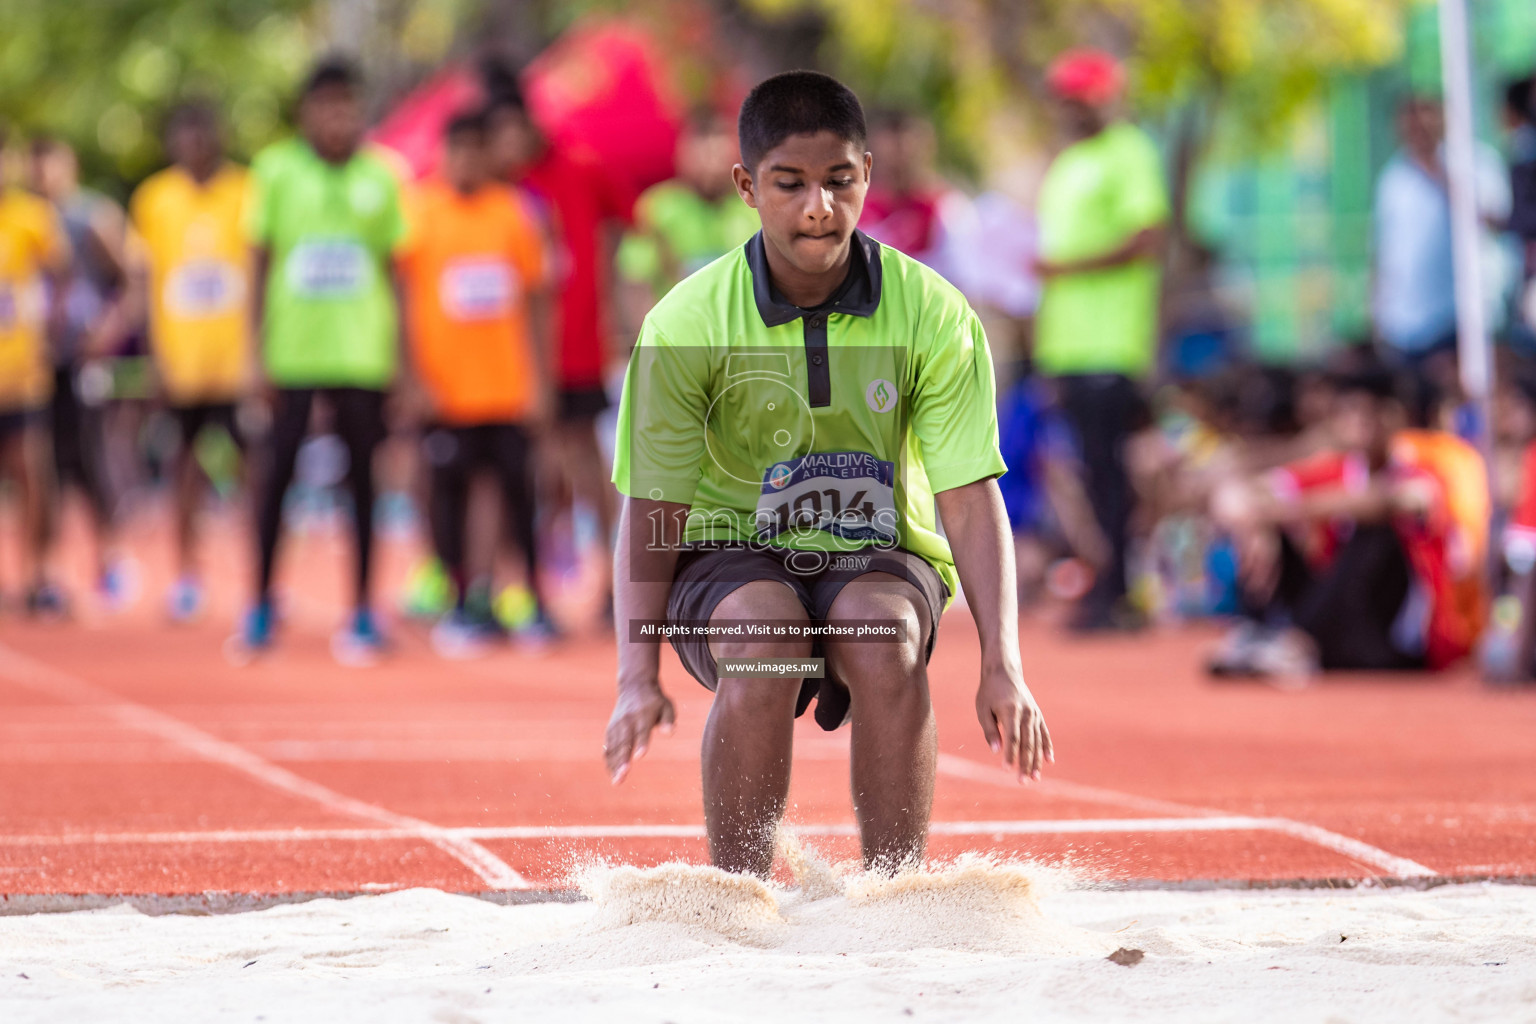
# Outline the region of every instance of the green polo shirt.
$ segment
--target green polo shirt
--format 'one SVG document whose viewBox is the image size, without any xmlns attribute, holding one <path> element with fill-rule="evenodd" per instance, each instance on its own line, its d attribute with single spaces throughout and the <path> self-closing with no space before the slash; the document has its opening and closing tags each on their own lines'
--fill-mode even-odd
<svg viewBox="0 0 1536 1024">
<path fill-rule="evenodd" d="M 994 377 L 988 345 L 979 320 L 958 291 L 922 264 L 855 231 L 851 271 L 843 286 L 822 306 L 809 311 L 787 304 L 770 285 L 761 234 L 678 284 L 647 316 L 629 367 L 620 408 L 613 479 L 622 494 L 690 505 L 685 542 L 730 542 L 833 551 L 892 545 L 914 552 L 936 567 L 952 596 L 959 588 L 950 548 L 937 529 L 934 493 L 1005 473 L 998 447 Z"/>
<path fill-rule="evenodd" d="M 1112 252 L 1137 233 L 1165 222 L 1169 209 L 1159 155 L 1149 136 L 1131 124 L 1116 122 L 1094 136 L 1064 149 L 1051 164 L 1041 184 L 1038 219 L 1041 256 L 1050 261 L 1075 261 Z M 1160 270 L 1153 260 L 1140 260 L 1114 267 L 1053 277 L 1045 281 L 1035 328 L 1034 360 L 1041 371 L 1050 375 L 1112 373 L 1141 378 L 1153 367 L 1156 351 Z"/>
<path fill-rule="evenodd" d="M 271 252 L 264 313 L 263 357 L 268 375 L 280 387 L 349 386 L 382 390 L 392 382 L 397 364 L 397 314 L 389 273 L 389 260 L 404 236 L 399 184 L 392 170 L 378 157 L 364 150 L 340 167 L 322 160 L 304 140 L 290 139 L 265 148 L 251 164 L 253 187 L 246 228 L 251 242 Z"/>
</svg>

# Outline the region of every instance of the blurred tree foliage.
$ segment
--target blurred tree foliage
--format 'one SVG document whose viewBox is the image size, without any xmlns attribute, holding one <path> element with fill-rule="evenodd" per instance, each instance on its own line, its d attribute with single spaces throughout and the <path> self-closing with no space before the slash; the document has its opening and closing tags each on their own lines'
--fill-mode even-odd
<svg viewBox="0 0 1536 1024">
<path fill-rule="evenodd" d="M 1055 55 L 1072 46 L 1095 45 L 1129 57 L 1133 106 L 1146 115 L 1204 107 L 1203 124 L 1221 123 L 1239 146 L 1265 145 L 1285 138 L 1297 114 L 1317 96 L 1331 74 L 1380 66 L 1398 57 L 1406 11 L 1416 0 L 1066 0 L 744 0 L 753 9 L 772 17 L 813 10 L 825 17 L 829 30 L 823 60 L 845 72 L 880 102 L 915 105 L 937 116 L 949 143 L 975 150 L 1000 109 L 1031 105 L 1040 94 L 1041 72 Z"/>
<path fill-rule="evenodd" d="M 195 94 L 217 101 L 226 112 L 230 142 L 239 153 L 247 154 L 280 132 L 284 103 L 310 59 L 316 34 L 310 17 L 313 0 L 0 0 L 0 115 L 17 135 L 50 133 L 77 146 L 87 178 L 117 191 L 157 167 L 160 161 L 159 121 L 178 97 Z"/>
</svg>

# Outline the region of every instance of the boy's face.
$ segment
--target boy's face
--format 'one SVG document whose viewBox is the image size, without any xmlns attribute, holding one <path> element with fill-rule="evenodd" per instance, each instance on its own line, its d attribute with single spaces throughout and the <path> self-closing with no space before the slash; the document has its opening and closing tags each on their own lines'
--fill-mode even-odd
<svg viewBox="0 0 1536 1024">
<path fill-rule="evenodd" d="M 1335 443 L 1347 451 L 1358 452 L 1374 459 L 1386 453 L 1392 435 L 1401 425 L 1400 407 L 1390 399 L 1379 398 L 1367 391 L 1342 391 L 1335 397 L 1330 429 Z"/>
<path fill-rule="evenodd" d="M 465 192 L 473 191 L 485 183 L 487 175 L 484 141 L 480 136 L 472 133 L 459 133 L 449 138 L 446 145 L 444 168 L 447 179 L 455 189 Z"/>
<path fill-rule="evenodd" d="M 487 122 L 486 151 L 490 172 L 499 178 L 513 176 L 532 163 L 538 152 L 539 144 L 538 134 L 526 113 L 510 107 L 499 107 L 490 114 Z"/>
<path fill-rule="evenodd" d="M 172 127 L 167 136 L 167 152 L 173 162 L 179 166 L 189 169 L 201 169 L 218 162 L 222 156 L 219 134 L 212 123 L 199 119 L 189 119 Z"/>
<path fill-rule="evenodd" d="M 312 92 L 302 101 L 300 113 L 301 131 L 305 138 L 323 159 L 340 162 L 350 157 L 360 142 L 364 126 L 361 107 L 352 88 L 345 85 L 336 84 L 324 86 Z"/>
<path fill-rule="evenodd" d="M 826 130 L 812 134 L 791 135 L 767 153 L 751 172 L 739 163 L 733 169 L 733 179 L 743 200 L 760 214 L 764 238 L 792 266 L 807 276 L 828 273 L 840 264 L 861 214 L 870 179 L 871 156 L 860 147 Z"/>
</svg>

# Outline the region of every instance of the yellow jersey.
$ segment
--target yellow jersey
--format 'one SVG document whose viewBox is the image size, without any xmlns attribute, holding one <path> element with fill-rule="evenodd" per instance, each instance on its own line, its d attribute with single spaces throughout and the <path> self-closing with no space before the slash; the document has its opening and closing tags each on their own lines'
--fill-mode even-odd
<svg viewBox="0 0 1536 1024">
<path fill-rule="evenodd" d="M 69 245 L 57 213 L 48 202 L 18 189 L 6 189 L 0 196 L 0 411 L 11 412 L 38 409 L 50 399 L 53 378 L 47 345 L 45 271 L 64 266 Z"/>
<path fill-rule="evenodd" d="M 145 180 L 130 199 L 130 216 L 149 260 L 149 320 L 151 344 L 159 377 L 171 402 L 178 405 L 233 401 L 241 395 L 248 382 L 251 357 L 251 260 L 242 225 L 248 190 L 246 169 L 227 163 L 203 185 L 177 166 L 169 167 Z"/>
</svg>

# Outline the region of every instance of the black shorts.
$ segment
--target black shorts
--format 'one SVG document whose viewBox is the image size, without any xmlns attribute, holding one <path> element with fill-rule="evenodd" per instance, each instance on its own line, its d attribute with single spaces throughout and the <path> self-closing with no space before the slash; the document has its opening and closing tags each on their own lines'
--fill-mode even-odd
<svg viewBox="0 0 1536 1024">
<path fill-rule="evenodd" d="M 884 572 L 904 579 L 916 588 L 930 611 L 930 626 L 925 646 L 925 660 L 931 657 L 941 614 L 948 597 L 948 590 L 936 569 L 922 557 L 902 549 L 866 549 L 833 555 L 831 564 L 778 548 L 723 547 L 686 550 L 680 555 L 667 608 L 667 621 L 708 621 L 721 601 L 741 586 L 759 580 L 776 580 L 792 588 L 812 623 L 824 623 L 841 588 L 867 572 Z M 824 729 L 833 730 L 841 726 L 850 703 L 847 686 L 830 674 L 823 679 L 804 680 L 796 707 L 797 718 L 804 713 L 813 697 L 819 696 L 815 718 Z M 706 638 L 673 636 L 670 640 L 688 673 L 713 692 L 718 682 L 715 661 Z M 810 657 L 824 657 L 822 640 L 814 640 Z"/>
<path fill-rule="evenodd" d="M 0 412 L 0 441 L 4 441 L 21 434 L 31 427 L 45 425 L 47 418 L 45 409 L 20 409 Z"/>
<path fill-rule="evenodd" d="M 236 404 L 230 402 L 220 403 L 204 403 L 171 407 L 169 411 L 177 423 L 183 445 L 190 446 L 205 428 L 216 425 L 223 428 L 238 447 L 244 450 L 244 442 L 238 421 Z"/>
<path fill-rule="evenodd" d="M 429 428 L 423 439 L 423 452 L 428 463 L 435 471 L 461 474 L 486 467 L 506 475 L 509 466 L 526 466 L 531 443 L 528 431 L 518 423 L 502 422 L 467 425 L 438 424 Z"/>
<path fill-rule="evenodd" d="M 558 416 L 562 422 L 579 421 L 595 418 L 611 405 L 605 391 L 599 384 L 585 387 L 561 388 L 559 395 Z"/>
</svg>

